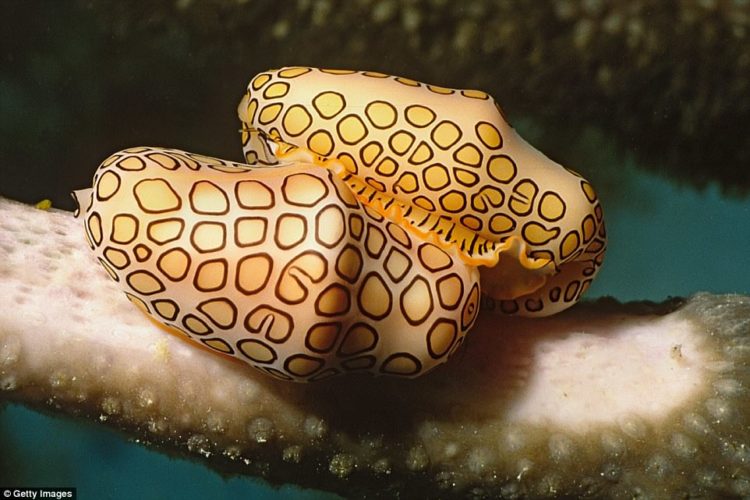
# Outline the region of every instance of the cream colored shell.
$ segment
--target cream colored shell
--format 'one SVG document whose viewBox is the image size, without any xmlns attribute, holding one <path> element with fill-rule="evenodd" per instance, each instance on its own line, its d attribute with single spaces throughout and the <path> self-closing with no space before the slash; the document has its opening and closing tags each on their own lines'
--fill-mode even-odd
<svg viewBox="0 0 750 500">
<path fill-rule="evenodd" d="M 347 186 L 331 170 L 303 163 L 269 169 L 259 169 L 176 150 L 137 147 L 114 154 L 99 167 L 88 200 L 84 200 L 86 237 L 105 270 L 123 287 L 129 299 L 161 323 L 214 350 L 238 358 L 280 379 L 317 380 L 345 372 L 365 371 L 414 377 L 445 361 L 460 344 L 473 323 L 479 307 L 478 271 L 431 243 L 425 242 L 357 201 Z"/>
<path fill-rule="evenodd" d="M 600 203 L 591 185 L 584 178 L 552 161 L 525 142 L 506 121 L 498 104 L 482 91 L 449 89 L 380 73 L 294 67 L 261 73 L 251 80 L 237 112 L 245 125 L 243 140 L 247 161 L 268 161 L 270 156 L 259 147 L 255 134 L 274 142 L 279 158 L 293 158 L 300 148 L 325 158 L 335 158 L 346 169 L 342 177 L 363 202 L 377 208 L 390 217 L 413 227 L 416 232 L 446 246 L 454 246 L 467 264 L 488 266 L 482 269 L 482 290 L 500 301 L 499 306 L 504 312 L 548 316 L 577 302 L 598 271 L 604 257 L 606 236 Z"/>
</svg>

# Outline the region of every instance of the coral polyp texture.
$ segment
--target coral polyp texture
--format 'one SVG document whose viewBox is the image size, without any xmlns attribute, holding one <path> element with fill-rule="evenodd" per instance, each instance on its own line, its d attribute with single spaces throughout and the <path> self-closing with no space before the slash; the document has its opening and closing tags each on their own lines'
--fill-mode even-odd
<svg viewBox="0 0 750 500">
<path fill-rule="evenodd" d="M 748 403 L 750 348 L 750 297 L 702 295 L 661 305 L 601 301 L 584 303 L 553 317 L 529 319 L 496 314 L 488 302 L 459 353 L 441 369 L 415 380 L 352 375 L 317 384 L 291 384 L 279 381 L 167 335 L 128 301 L 81 241 L 80 222 L 66 212 L 40 210 L 0 198 L 0 360 L 0 398 L 103 422 L 145 442 L 201 461 L 225 473 L 261 474 L 270 481 L 299 484 L 339 492 L 350 498 L 381 496 L 430 498 L 677 497 L 720 498 L 750 496 L 750 410 Z"/>
<path fill-rule="evenodd" d="M 343 373 L 362 372 L 410 377 L 421 375 L 444 362 L 458 349 L 478 314 L 481 290 L 498 301 L 500 312 L 540 317 L 564 310 L 580 299 L 602 265 L 606 241 L 601 205 L 591 185 L 583 177 L 549 160 L 524 141 L 504 119 L 500 108 L 486 92 L 445 88 L 378 73 L 293 67 L 259 74 L 252 79 L 238 109 L 243 127 L 243 148 L 248 164 L 240 164 L 173 149 L 133 148 L 111 155 L 96 171 L 92 189 L 77 193 L 87 241 L 103 267 L 139 308 L 175 332 L 203 346 L 245 362 L 279 379 L 313 382 Z"/>
</svg>

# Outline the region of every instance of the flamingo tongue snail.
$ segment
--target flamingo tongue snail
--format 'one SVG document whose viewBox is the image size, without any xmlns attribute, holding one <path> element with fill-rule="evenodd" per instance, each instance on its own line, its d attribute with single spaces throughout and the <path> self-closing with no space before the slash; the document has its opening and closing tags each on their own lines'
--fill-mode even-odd
<svg viewBox="0 0 750 500">
<path fill-rule="evenodd" d="M 76 192 L 87 240 L 102 266 L 138 307 L 165 326 L 206 347 L 241 360 L 279 379 L 313 382 L 350 371 L 416 377 L 443 363 L 461 345 L 479 310 L 480 289 L 498 301 L 502 312 L 530 316 L 550 315 L 578 301 L 601 266 L 606 243 L 601 207 L 590 183 L 535 151 L 509 126 L 495 102 L 484 92 L 443 88 L 377 73 L 295 67 L 261 73 L 251 81 L 239 107 L 246 165 L 172 149 L 144 147 L 124 150 L 107 158 L 96 171 L 92 189 Z"/>
<path fill-rule="evenodd" d="M 345 171 L 336 171 L 362 202 L 425 238 L 452 249 L 468 264 L 481 266 L 483 291 L 502 301 L 504 311 L 529 316 L 554 314 L 574 304 L 589 285 L 602 262 L 606 243 L 601 207 L 592 186 L 579 175 L 556 164 L 529 145 L 509 126 L 496 102 L 483 91 L 447 89 L 380 73 L 294 67 L 261 73 L 251 80 L 237 111 L 243 123 L 243 145 L 247 162 L 269 163 L 269 148 L 258 149 L 258 136 L 272 141 L 278 159 L 316 161 L 335 158 Z"/>
</svg>

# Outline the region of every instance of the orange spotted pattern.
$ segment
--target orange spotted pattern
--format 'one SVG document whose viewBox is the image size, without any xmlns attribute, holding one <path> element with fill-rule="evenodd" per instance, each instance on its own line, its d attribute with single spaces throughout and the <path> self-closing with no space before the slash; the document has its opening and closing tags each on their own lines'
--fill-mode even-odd
<svg viewBox="0 0 750 500">
<path fill-rule="evenodd" d="M 344 182 L 330 170 L 303 163 L 269 169 L 234 163 L 172 149 L 136 148 L 118 152 L 103 162 L 95 174 L 92 191 L 77 193 L 89 245 L 108 274 L 124 288 L 128 298 L 146 313 L 195 342 L 241 360 L 279 379 L 312 382 L 350 371 L 410 377 L 419 375 L 444 362 L 458 347 L 477 316 L 480 298 L 477 270 L 432 243 L 424 241 L 358 201 Z"/>
<path fill-rule="evenodd" d="M 482 265 L 482 289 L 499 302 L 501 311 L 533 316 L 553 314 L 577 302 L 592 281 L 602 263 L 607 242 L 600 203 L 589 182 L 548 159 L 525 142 L 506 121 L 498 104 L 482 91 L 448 89 L 379 73 L 292 67 L 261 73 L 252 79 L 238 109 L 243 125 L 243 143 L 247 160 L 274 163 L 276 159 L 296 158 L 301 149 L 322 160 L 334 160 L 342 166 L 337 172 L 360 201 L 445 247 L 453 247 L 467 264 Z"/>
</svg>

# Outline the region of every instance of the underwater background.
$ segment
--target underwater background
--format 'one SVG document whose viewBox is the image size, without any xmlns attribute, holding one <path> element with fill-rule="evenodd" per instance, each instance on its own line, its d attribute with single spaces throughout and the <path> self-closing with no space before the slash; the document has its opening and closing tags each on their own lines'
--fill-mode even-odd
<svg viewBox="0 0 750 500">
<path fill-rule="evenodd" d="M 3 3 L 4 22 L 0 26 L 0 196 L 31 203 L 50 198 L 56 208 L 73 209 L 69 191 L 89 185 L 96 165 L 115 150 L 140 145 L 173 147 L 237 161 L 242 160 L 236 106 L 251 76 L 268 68 L 301 65 L 381 71 L 449 87 L 482 89 L 495 97 L 521 135 L 551 158 L 589 177 L 602 199 L 610 238 L 606 263 L 586 297 L 610 295 L 620 300 L 662 300 L 699 291 L 750 293 L 750 2 L 743 0 L 620 1 L 588 0 L 533 1 L 361 0 L 351 1 L 190 0 L 110 2 L 104 1 L 9 1 Z M 329 494 L 287 486 L 278 489 L 257 478 L 222 477 L 195 461 L 171 458 L 126 439 L 102 425 L 50 417 L 13 405 L 0 406 L 0 485 L 76 486 L 80 498 L 338 498 Z"/>
</svg>

